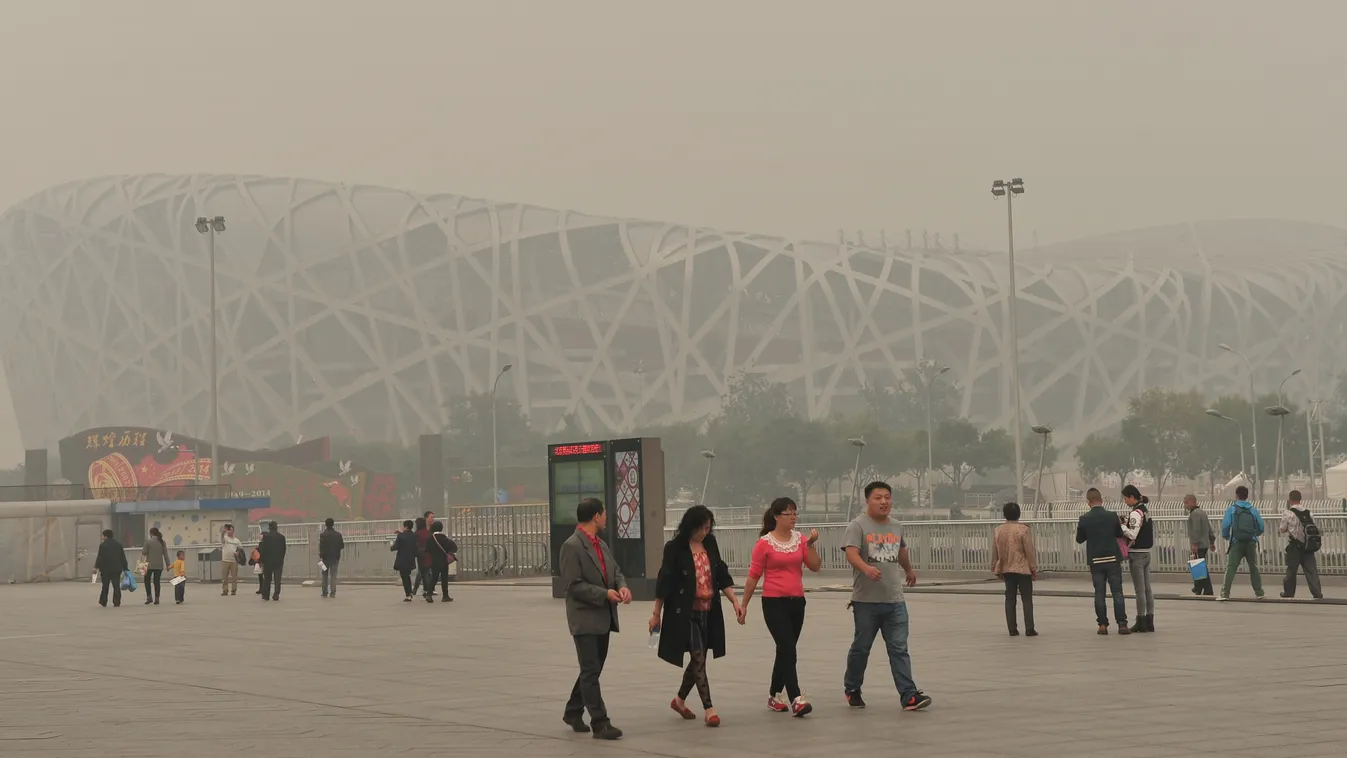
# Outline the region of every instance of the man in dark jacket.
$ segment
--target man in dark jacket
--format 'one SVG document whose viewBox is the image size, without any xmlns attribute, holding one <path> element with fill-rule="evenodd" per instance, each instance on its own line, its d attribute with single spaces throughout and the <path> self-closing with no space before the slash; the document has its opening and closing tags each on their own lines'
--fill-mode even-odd
<svg viewBox="0 0 1347 758">
<path fill-rule="evenodd" d="M 400 574 L 405 595 L 404 602 L 412 602 L 414 595 L 414 591 L 411 576 L 411 572 L 418 566 L 419 554 L 416 539 L 413 530 L 413 521 L 406 520 L 390 546 L 390 551 L 396 552 L 393 569 Z"/>
<path fill-rule="evenodd" d="M 1125 599 L 1123 594 L 1121 565 L 1122 557 L 1119 541 L 1123 536 L 1122 526 L 1118 515 L 1104 508 L 1101 493 L 1095 488 L 1090 488 L 1086 494 L 1091 509 L 1079 518 L 1075 542 L 1086 544 L 1086 554 L 1094 589 L 1094 601 L 1099 635 L 1108 635 L 1109 624 L 1105 595 L 1106 584 L 1112 595 L 1115 618 L 1120 636 L 1132 633 L 1127 625 Z"/>
<path fill-rule="evenodd" d="M 631 603 L 631 595 L 625 579 L 609 546 L 599 536 L 607 524 L 603 503 L 594 498 L 585 498 L 577 507 L 577 529 L 560 547 L 558 559 L 560 582 L 565 588 L 565 607 L 568 626 L 575 644 L 580 671 L 563 712 L 563 721 L 577 732 L 593 732 L 594 739 L 618 740 L 624 733 L 611 723 L 601 694 L 600 679 L 609 649 L 610 633 L 619 631 L 617 605 Z M 582 715 L 587 708 L 592 723 L 585 725 Z"/>
<path fill-rule="evenodd" d="M 112 588 L 114 608 L 121 605 L 121 582 L 128 565 L 124 549 L 121 543 L 114 539 L 113 530 L 103 530 L 102 541 L 98 550 L 94 567 L 101 579 L 101 591 L 99 601 L 100 606 L 107 607 L 109 587 Z"/>
<path fill-rule="evenodd" d="M 273 521 L 269 523 L 267 534 L 263 535 L 258 545 L 261 563 L 263 567 L 261 596 L 263 600 L 279 600 L 282 573 L 286 550 L 286 539 L 279 531 L 277 522 Z"/>
<path fill-rule="evenodd" d="M 322 573 L 322 598 L 335 597 L 336 592 L 338 568 L 344 545 L 343 535 L 334 528 L 334 519 L 328 517 L 325 521 L 325 527 L 319 538 L 319 558 L 324 566 Z"/>
</svg>

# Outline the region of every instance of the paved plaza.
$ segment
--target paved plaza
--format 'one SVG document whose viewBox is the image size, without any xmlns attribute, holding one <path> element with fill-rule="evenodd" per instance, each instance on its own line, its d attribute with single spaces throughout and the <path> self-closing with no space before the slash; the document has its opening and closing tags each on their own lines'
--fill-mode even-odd
<svg viewBox="0 0 1347 758">
<path fill-rule="evenodd" d="M 1097 637 L 1089 599 L 1043 596 L 1037 603 L 1039 638 L 1007 637 L 999 595 L 922 593 L 910 596 L 915 679 L 936 701 L 926 713 L 900 713 L 881 644 L 876 645 L 865 689 L 868 710 L 848 710 L 839 684 L 851 628 L 845 593 L 811 592 L 801 652 L 801 678 L 817 710 L 801 721 L 764 707 L 773 650 L 755 600 L 747 627 L 730 627 L 729 655 L 709 665 L 713 695 L 725 724 L 717 730 L 681 720 L 667 708 L 680 674 L 646 647 L 649 602 L 623 608 L 624 634 L 616 635 L 603 685 L 611 713 L 628 737 L 611 744 L 572 734 L 559 717 L 577 668 L 560 604 L 541 586 L 460 585 L 452 605 L 404 604 L 396 587 L 348 586 L 336 600 L 320 600 L 317 588 L 287 586 L 279 603 L 262 603 L 247 584 L 238 597 L 221 598 L 217 586 L 189 585 L 187 605 L 144 607 L 141 593 L 128 595 L 120 609 L 100 609 L 88 583 L 0 586 L 0 753 L 5 756 L 158 758 L 209 755 L 360 757 L 387 756 L 825 756 L 830 754 L 975 758 L 979 756 L 1260 756 L 1340 756 L 1347 741 L 1347 649 L 1340 643 L 1347 607 L 1161 600 L 1157 612 L 1158 634 Z"/>
</svg>

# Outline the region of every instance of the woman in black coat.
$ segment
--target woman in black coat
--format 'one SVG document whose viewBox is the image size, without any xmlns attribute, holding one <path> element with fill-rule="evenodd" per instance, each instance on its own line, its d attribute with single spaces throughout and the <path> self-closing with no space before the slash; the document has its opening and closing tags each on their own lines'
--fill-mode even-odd
<svg viewBox="0 0 1347 758">
<path fill-rule="evenodd" d="M 682 668 L 684 653 L 690 657 L 677 695 L 669 706 L 686 720 L 695 719 L 684 700 L 695 686 L 702 702 L 706 726 L 719 726 L 720 720 L 712 704 L 706 669 L 708 651 L 718 658 L 725 654 L 726 642 L 725 622 L 719 595 L 724 594 L 732 604 L 736 617 L 742 612 L 728 568 L 722 559 L 715 539 L 711 534 L 714 524 L 714 514 L 705 505 L 695 505 L 684 513 L 676 535 L 666 544 L 657 580 L 655 608 L 649 624 L 651 632 L 660 629 L 659 658 Z"/>
<path fill-rule="evenodd" d="M 416 537 L 413 531 L 414 522 L 406 519 L 403 523 L 403 530 L 397 534 L 389 550 L 396 553 L 393 569 L 400 574 L 405 594 L 404 602 L 412 602 L 414 595 L 411 573 L 418 565 L 420 552 L 418 548 Z"/>
</svg>

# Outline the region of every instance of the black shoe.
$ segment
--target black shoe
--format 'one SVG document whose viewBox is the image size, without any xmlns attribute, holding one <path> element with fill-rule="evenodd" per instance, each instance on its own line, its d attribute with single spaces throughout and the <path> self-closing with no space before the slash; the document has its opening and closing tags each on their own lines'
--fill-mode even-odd
<svg viewBox="0 0 1347 758">
<path fill-rule="evenodd" d="M 1145 617 L 1146 627 L 1145 631 L 1148 633 L 1152 633 L 1155 632 L 1154 621 L 1154 615 L 1148 615 Z"/>
<path fill-rule="evenodd" d="M 1130 627 L 1129 632 L 1132 633 L 1143 633 L 1147 631 L 1146 626 L 1146 616 L 1138 616 L 1134 624 Z"/>
<path fill-rule="evenodd" d="M 143 603 L 147 605 L 154 603 L 153 602 L 153 600 L 149 598 L 147 598 L 147 600 Z"/>
<path fill-rule="evenodd" d="M 592 730 L 588 725 L 584 723 L 583 716 L 563 716 L 563 722 L 571 727 L 574 732 L 579 733 L 588 733 Z"/>
<path fill-rule="evenodd" d="M 279 602 L 279 596 L 277 595 L 275 596 L 273 596 L 272 600 L 276 602 Z"/>
<path fill-rule="evenodd" d="M 1032 629 L 1028 629 L 1025 634 L 1026 637 L 1034 637 L 1038 636 L 1037 630 Z"/>
<path fill-rule="evenodd" d="M 915 694 L 903 700 L 903 711 L 915 711 L 925 709 L 932 703 L 932 699 L 919 690 Z"/>
<path fill-rule="evenodd" d="M 1129 635 L 1133 633 L 1131 629 L 1124 624 L 1120 624 L 1118 630 L 1118 635 Z"/>
<path fill-rule="evenodd" d="M 105 602 L 99 602 L 99 604 L 100 606 L 105 608 L 107 607 L 107 603 Z"/>
<path fill-rule="evenodd" d="M 452 597 L 447 595 L 443 595 L 440 599 L 441 602 L 453 602 L 453 598 Z"/>
<path fill-rule="evenodd" d="M 434 596 L 432 595 L 426 595 L 424 599 L 428 603 L 434 603 Z"/>
<path fill-rule="evenodd" d="M 1010 629 L 1009 632 L 1009 636 L 1019 636 L 1020 632 L 1016 629 Z"/>
<path fill-rule="evenodd" d="M 319 597 L 324 599 L 328 597 L 328 594 L 326 593 L 322 593 Z"/>
<path fill-rule="evenodd" d="M 263 595 L 262 594 L 261 599 L 265 602 L 270 600 L 269 596 Z"/>
<path fill-rule="evenodd" d="M 844 693 L 845 698 L 849 706 L 853 708 L 865 708 L 866 704 L 862 697 L 861 691 L 857 691 Z"/>
<path fill-rule="evenodd" d="M 413 598 L 413 596 L 412 595 L 408 595 L 404 597 L 404 602 L 408 602 L 408 603 L 412 602 Z"/>
<path fill-rule="evenodd" d="M 596 724 L 592 725 L 592 735 L 594 739 L 611 740 L 618 740 L 623 736 L 623 732 L 610 723 L 606 721 L 600 724 Z"/>
<path fill-rule="evenodd" d="M 1109 633 L 1109 626 L 1105 624 L 1106 625 L 1099 625 L 1098 628 L 1097 634 L 1101 636 L 1107 636 Z"/>
<path fill-rule="evenodd" d="M 1279 592 L 1279 597 L 1285 599 L 1293 599 L 1295 595 L 1289 595 L 1285 592 L 1281 592 L 1280 594 Z"/>
</svg>

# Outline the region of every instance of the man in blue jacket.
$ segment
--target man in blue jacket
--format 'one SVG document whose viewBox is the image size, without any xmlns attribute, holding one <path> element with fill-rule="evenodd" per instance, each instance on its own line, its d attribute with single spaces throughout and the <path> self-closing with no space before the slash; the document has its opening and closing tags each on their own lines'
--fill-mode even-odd
<svg viewBox="0 0 1347 758">
<path fill-rule="evenodd" d="M 1248 500 L 1249 492 L 1247 487 L 1239 486 L 1236 490 L 1237 500 L 1228 507 L 1222 521 L 1222 537 L 1228 541 L 1227 564 L 1222 591 L 1218 599 L 1222 601 L 1228 600 L 1234 579 L 1242 559 L 1247 562 L 1252 585 L 1257 599 L 1263 599 L 1264 591 L 1257 561 L 1258 539 L 1265 531 L 1265 525 L 1260 513 Z"/>
</svg>

